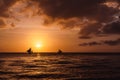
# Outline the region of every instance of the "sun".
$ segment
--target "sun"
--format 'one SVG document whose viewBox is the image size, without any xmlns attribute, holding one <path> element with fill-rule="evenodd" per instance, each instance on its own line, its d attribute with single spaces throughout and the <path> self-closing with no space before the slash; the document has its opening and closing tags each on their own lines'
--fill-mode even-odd
<svg viewBox="0 0 120 80">
<path fill-rule="evenodd" d="M 42 44 L 40 43 L 36 43 L 35 47 L 36 46 L 38 48 L 42 47 Z"/>
</svg>

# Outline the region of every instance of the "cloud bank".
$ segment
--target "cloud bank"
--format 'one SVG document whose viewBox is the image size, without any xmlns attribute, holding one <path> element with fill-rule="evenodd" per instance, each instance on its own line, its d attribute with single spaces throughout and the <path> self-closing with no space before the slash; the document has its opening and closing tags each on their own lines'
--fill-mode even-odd
<svg viewBox="0 0 120 80">
<path fill-rule="evenodd" d="M 63 25 L 63 27 L 67 28 L 71 28 L 76 27 L 80 28 L 80 33 L 79 31 L 80 38 L 87 37 L 91 37 L 96 36 L 102 34 L 119 34 L 120 30 L 119 27 L 115 27 L 113 26 L 119 25 L 119 18 L 120 14 L 116 15 L 116 14 L 120 12 L 120 1 L 118 0 L 51 0 L 53 1 L 47 0 L 34 0 L 39 3 L 39 7 L 41 8 L 43 13 L 48 16 L 49 16 L 50 21 L 48 20 L 46 24 L 51 24 L 55 22 L 58 22 L 58 25 Z M 74 18 L 75 19 L 76 17 L 76 20 L 70 21 L 69 20 Z M 116 20 L 118 20 L 118 22 L 113 22 Z M 71 25 L 68 25 L 69 24 Z"/>
<path fill-rule="evenodd" d="M 120 38 L 119 38 L 115 40 L 105 40 L 97 42 L 96 41 L 90 42 L 79 44 L 79 46 L 93 46 L 102 45 L 106 45 L 113 46 L 120 45 Z"/>
<path fill-rule="evenodd" d="M 77 27 L 80 31 L 79 32 L 79 39 L 90 39 L 94 37 L 99 37 L 109 35 L 120 35 L 120 0 L 0 0 L 0 28 L 2 28 L 6 26 L 6 22 L 5 21 L 12 18 L 16 20 L 19 20 L 18 14 L 27 15 L 27 17 L 29 13 L 32 13 L 32 16 L 38 15 L 43 17 L 45 25 L 56 24 L 59 26 L 61 26 L 66 29 L 70 29 L 75 28 Z M 101 43 L 92 42 L 90 45 L 101 45 Z M 14 22 L 11 23 L 11 26 L 15 26 Z"/>
</svg>

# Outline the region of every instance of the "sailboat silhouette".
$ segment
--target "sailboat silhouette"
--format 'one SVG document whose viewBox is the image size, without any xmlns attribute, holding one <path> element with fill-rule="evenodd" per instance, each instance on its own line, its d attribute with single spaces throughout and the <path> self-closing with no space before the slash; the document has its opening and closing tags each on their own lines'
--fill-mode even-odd
<svg viewBox="0 0 120 80">
<path fill-rule="evenodd" d="M 32 54 L 33 52 L 31 48 L 30 47 L 27 51 L 28 54 Z"/>
<path fill-rule="evenodd" d="M 57 53 L 60 54 L 62 53 L 62 50 L 59 49 Z"/>
</svg>

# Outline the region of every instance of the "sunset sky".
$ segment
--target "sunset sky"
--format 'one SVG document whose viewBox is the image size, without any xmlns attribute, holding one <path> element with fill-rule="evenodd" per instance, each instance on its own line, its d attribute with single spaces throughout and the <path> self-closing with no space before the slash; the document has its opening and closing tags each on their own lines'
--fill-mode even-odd
<svg viewBox="0 0 120 80">
<path fill-rule="evenodd" d="M 116 52 L 120 52 L 120 0 L 0 0 L 0 52 L 25 52 L 28 48 L 32 48 L 35 52 L 39 51 L 44 52 L 55 52 L 59 49 L 60 49 L 66 52 Z"/>
</svg>

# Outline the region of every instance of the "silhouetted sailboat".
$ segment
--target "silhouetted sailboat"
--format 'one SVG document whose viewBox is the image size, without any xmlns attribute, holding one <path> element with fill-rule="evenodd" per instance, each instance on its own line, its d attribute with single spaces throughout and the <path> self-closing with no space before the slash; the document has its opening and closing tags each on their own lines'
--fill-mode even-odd
<svg viewBox="0 0 120 80">
<path fill-rule="evenodd" d="M 62 50 L 59 49 L 57 53 L 60 54 L 62 53 Z"/>
<path fill-rule="evenodd" d="M 33 52 L 31 48 L 30 47 L 27 51 L 28 54 L 32 54 Z"/>
</svg>

